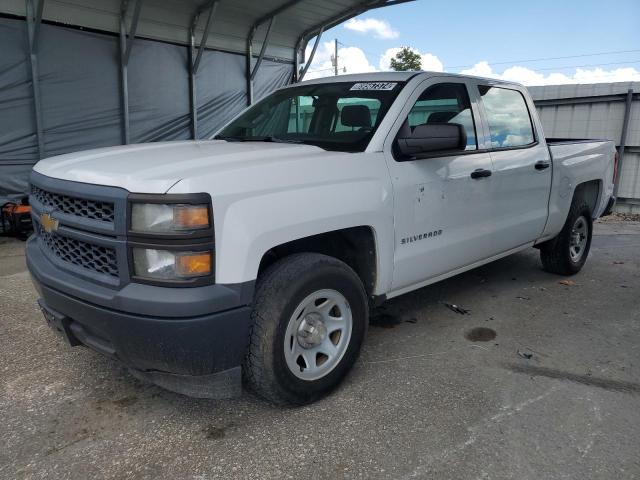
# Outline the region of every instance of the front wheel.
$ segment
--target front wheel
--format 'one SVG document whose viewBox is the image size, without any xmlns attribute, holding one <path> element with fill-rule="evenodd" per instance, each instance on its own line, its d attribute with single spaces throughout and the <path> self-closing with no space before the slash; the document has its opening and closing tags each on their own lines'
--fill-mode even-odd
<svg viewBox="0 0 640 480">
<path fill-rule="evenodd" d="M 365 334 L 368 321 L 368 305 L 363 285 L 356 273 L 348 266 L 335 258 L 313 253 L 294 254 L 277 262 L 264 273 L 258 282 L 252 316 L 254 322 L 250 343 L 243 368 L 247 385 L 259 395 L 277 404 L 305 404 L 316 400 L 336 387 L 356 362 Z"/>
<path fill-rule="evenodd" d="M 546 242 L 540 246 L 540 254 L 544 269 L 549 272 L 564 275 L 573 275 L 580 271 L 586 261 L 591 245 L 593 225 L 590 208 L 584 201 L 574 200 L 570 209 L 568 217 L 562 230 L 555 238 Z"/>
</svg>

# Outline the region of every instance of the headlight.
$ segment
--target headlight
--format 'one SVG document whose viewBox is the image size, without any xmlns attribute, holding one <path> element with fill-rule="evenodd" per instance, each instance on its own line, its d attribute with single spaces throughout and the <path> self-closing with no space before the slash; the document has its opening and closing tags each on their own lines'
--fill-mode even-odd
<svg viewBox="0 0 640 480">
<path fill-rule="evenodd" d="M 134 273 L 138 276 L 151 279 L 164 280 L 184 280 L 211 275 L 212 271 L 213 255 L 211 251 L 175 251 L 141 248 L 133 248 L 133 253 Z"/>
<path fill-rule="evenodd" d="M 143 203 L 133 203 L 131 211 L 131 230 L 135 232 L 158 233 L 177 233 L 210 228 L 210 214 L 208 205 L 204 204 L 195 205 L 187 204 L 165 204 Z"/>
</svg>

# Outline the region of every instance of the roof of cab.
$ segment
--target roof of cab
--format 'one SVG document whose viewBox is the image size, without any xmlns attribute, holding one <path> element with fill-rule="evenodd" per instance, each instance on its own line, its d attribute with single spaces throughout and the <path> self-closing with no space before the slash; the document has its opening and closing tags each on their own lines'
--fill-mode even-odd
<svg viewBox="0 0 640 480">
<path fill-rule="evenodd" d="M 420 76 L 424 78 L 435 76 L 442 77 L 479 79 L 496 84 L 500 84 L 521 85 L 517 83 L 489 78 L 441 72 L 425 71 L 408 71 L 404 72 L 391 71 L 387 72 L 374 72 L 323 77 L 304 81 L 298 84 L 288 85 L 290 86 L 342 82 L 375 82 L 384 81 L 388 82 L 397 81 L 408 81 L 416 76 Z"/>
</svg>

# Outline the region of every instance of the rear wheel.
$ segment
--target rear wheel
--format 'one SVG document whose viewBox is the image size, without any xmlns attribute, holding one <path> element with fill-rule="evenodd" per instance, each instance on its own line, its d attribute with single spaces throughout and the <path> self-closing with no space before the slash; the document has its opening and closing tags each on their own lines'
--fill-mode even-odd
<svg viewBox="0 0 640 480">
<path fill-rule="evenodd" d="M 590 207 L 581 199 L 574 199 L 568 217 L 562 230 L 555 238 L 546 242 L 540 246 L 540 254 L 544 269 L 549 272 L 564 275 L 572 275 L 578 273 L 586 261 L 591 246 L 593 224 Z"/>
<path fill-rule="evenodd" d="M 365 334 L 368 320 L 367 298 L 361 281 L 351 268 L 335 258 L 313 253 L 291 255 L 277 262 L 264 273 L 258 282 L 252 315 L 254 323 L 249 347 L 243 369 L 248 386 L 259 395 L 277 404 L 304 404 L 316 400 L 336 387 L 356 362 Z"/>
</svg>

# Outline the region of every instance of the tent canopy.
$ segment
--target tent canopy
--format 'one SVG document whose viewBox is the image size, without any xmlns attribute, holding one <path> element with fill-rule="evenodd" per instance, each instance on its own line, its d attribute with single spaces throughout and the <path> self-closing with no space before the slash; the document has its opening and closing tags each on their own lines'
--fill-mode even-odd
<svg viewBox="0 0 640 480">
<path fill-rule="evenodd" d="M 217 1 L 189 0 L 139 0 L 141 4 L 136 36 L 186 45 L 189 41 L 189 31 L 195 20 L 195 34 L 197 43 L 203 36 L 208 17 L 208 11 L 217 3 L 205 47 L 244 54 L 247 50 L 247 41 L 255 30 L 254 48 L 260 49 L 271 19 L 275 17 L 268 47 L 265 53 L 269 57 L 293 61 L 296 51 L 304 55 L 304 48 L 309 39 L 318 34 L 322 26 L 326 30 L 352 17 L 372 9 L 403 2 L 408 0 L 260 0 L 221 0 Z M 125 11 L 129 24 L 134 14 L 136 0 L 45 0 L 42 18 L 51 21 L 119 33 L 121 12 Z M 25 0 L 4 0 L 3 13 L 25 16 Z"/>
<path fill-rule="evenodd" d="M 368 10 L 412 0 L 29 0 L 3 0 L 0 4 L 0 140 L 0 203 L 23 196 L 28 190 L 28 176 L 33 164 L 41 158 L 98 147 L 151 141 L 205 138 L 253 101 L 286 84 L 300 80 L 312 60 L 303 58 L 307 42 L 315 36 L 314 53 L 323 31 Z"/>
</svg>

